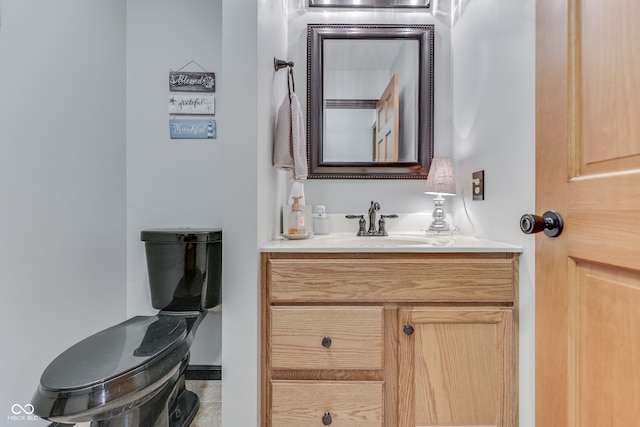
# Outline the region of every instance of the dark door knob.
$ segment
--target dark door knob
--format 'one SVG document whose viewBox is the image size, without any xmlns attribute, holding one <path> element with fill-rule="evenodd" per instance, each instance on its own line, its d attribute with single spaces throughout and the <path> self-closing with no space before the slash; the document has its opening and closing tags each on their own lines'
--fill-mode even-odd
<svg viewBox="0 0 640 427">
<path fill-rule="evenodd" d="M 520 220 L 520 229 L 526 234 L 531 234 L 543 231 L 545 235 L 552 237 L 556 237 L 560 235 L 563 229 L 564 223 L 562 216 L 557 211 L 547 211 L 541 216 L 533 214 L 524 214 Z"/>
<path fill-rule="evenodd" d="M 327 426 L 328 425 L 332 424 L 332 417 L 330 413 L 326 411 L 322 418 L 323 425 Z"/>
</svg>

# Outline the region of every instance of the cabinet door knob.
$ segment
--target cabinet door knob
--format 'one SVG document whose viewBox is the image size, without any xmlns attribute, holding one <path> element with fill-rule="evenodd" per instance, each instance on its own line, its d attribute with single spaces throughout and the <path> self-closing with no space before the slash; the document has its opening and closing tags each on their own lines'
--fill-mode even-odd
<svg viewBox="0 0 640 427">
<path fill-rule="evenodd" d="M 332 424 L 332 418 L 330 413 L 329 412 L 325 412 L 322 418 L 323 425 L 328 425 Z"/>
<path fill-rule="evenodd" d="M 322 346 L 326 348 L 330 348 L 332 341 L 330 337 L 324 337 L 322 341 Z"/>
<path fill-rule="evenodd" d="M 403 332 L 407 335 L 410 336 L 414 333 L 414 329 L 411 325 L 407 324 L 405 324 L 403 328 Z"/>
</svg>

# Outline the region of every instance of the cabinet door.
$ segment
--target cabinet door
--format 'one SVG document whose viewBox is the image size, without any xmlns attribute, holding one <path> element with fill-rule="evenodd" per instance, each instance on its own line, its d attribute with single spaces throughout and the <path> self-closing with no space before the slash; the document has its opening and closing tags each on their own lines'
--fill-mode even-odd
<svg viewBox="0 0 640 427">
<path fill-rule="evenodd" d="M 517 379 L 514 366 L 513 309 L 507 308 L 401 308 L 399 327 L 403 330 L 398 333 L 399 347 L 399 427 L 464 426 L 481 426 L 514 427 L 514 404 Z"/>
</svg>

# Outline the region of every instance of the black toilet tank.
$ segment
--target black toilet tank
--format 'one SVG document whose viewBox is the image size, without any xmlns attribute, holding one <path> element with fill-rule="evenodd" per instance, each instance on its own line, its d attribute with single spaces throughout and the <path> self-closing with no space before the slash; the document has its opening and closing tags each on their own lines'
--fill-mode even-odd
<svg viewBox="0 0 640 427">
<path fill-rule="evenodd" d="M 145 242 L 145 247 L 152 302 L 154 308 L 167 311 L 201 311 L 221 304 L 222 233 L 222 229 L 175 228 L 174 229 L 150 229 L 141 231 L 141 240 Z"/>
</svg>

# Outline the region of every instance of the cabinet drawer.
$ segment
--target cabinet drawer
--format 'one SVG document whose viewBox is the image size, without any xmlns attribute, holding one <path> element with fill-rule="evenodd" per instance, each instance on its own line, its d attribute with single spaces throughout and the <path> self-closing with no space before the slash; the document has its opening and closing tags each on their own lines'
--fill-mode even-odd
<svg viewBox="0 0 640 427">
<path fill-rule="evenodd" d="M 270 307 L 270 352 L 272 369 L 310 369 L 327 370 L 345 369 L 378 370 L 383 368 L 383 307 Z"/>
<path fill-rule="evenodd" d="M 445 256 L 389 258 L 308 258 L 286 259 L 272 258 L 268 260 L 267 266 L 270 279 L 268 293 L 271 302 L 321 302 L 334 303 L 347 301 L 356 302 L 483 302 L 506 303 L 514 301 L 514 284 L 516 280 L 517 260 L 502 254 L 484 254 L 472 256 Z"/>
<path fill-rule="evenodd" d="M 323 416 L 329 418 L 331 427 L 345 427 L 349 426 L 370 427 L 381 427 L 383 423 L 383 383 L 376 381 L 272 381 L 271 426 L 278 427 L 320 427 L 330 424 L 323 423 Z"/>
</svg>

